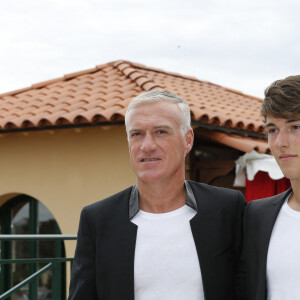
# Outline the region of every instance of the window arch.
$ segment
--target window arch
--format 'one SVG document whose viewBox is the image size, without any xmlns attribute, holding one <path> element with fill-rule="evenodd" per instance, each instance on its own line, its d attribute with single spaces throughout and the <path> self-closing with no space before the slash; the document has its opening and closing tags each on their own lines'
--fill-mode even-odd
<svg viewBox="0 0 300 300">
<path fill-rule="evenodd" d="M 53 216 L 43 203 L 25 194 L 21 194 L 12 198 L 0 207 L 0 220 L 1 234 L 61 234 L 58 225 Z M 66 296 L 65 268 L 65 264 L 60 264 L 59 267 L 49 270 L 41 275 L 38 280 L 21 288 L 20 292 L 17 292 L 12 295 L 11 300 L 24 300 L 28 299 L 33 300 L 48 300 L 52 299 L 65 300 Z M 19 240 L 17 241 L 5 241 L 1 243 L 1 258 L 5 259 L 65 257 L 65 253 L 63 241 L 27 241 Z M 0 285 L 2 293 L 14 286 L 45 265 L 41 263 L 35 263 L 25 264 L 20 263 L 9 265 L 1 265 Z"/>
</svg>

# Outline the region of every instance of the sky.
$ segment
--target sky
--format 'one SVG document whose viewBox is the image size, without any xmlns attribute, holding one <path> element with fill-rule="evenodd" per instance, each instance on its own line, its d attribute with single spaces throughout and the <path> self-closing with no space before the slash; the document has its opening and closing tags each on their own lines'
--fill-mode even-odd
<svg viewBox="0 0 300 300">
<path fill-rule="evenodd" d="M 91 68 L 109 62 L 122 59 L 169 71 L 191 76 L 236 90 L 254 96 L 262 98 L 266 87 L 274 81 L 292 75 L 300 74 L 300 20 L 299 16 L 300 1 L 294 0 L 150 0 L 0 0 L 0 93 L 31 86 L 32 84 L 62 76 L 66 74 Z"/>
</svg>

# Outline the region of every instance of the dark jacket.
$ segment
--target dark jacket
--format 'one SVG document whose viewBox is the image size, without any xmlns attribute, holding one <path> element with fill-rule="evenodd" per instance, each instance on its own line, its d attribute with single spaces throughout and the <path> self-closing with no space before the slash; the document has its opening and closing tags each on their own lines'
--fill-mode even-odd
<svg viewBox="0 0 300 300">
<path fill-rule="evenodd" d="M 129 220 L 129 200 L 131 193 L 132 187 L 115 195 L 86 207 L 82 210 L 78 234 L 78 238 L 71 278 L 69 300 L 80 300 L 84 299 L 93 300 L 134 300 L 134 257 L 136 238 L 138 227 Z M 237 264 L 241 250 L 243 213 L 246 202 L 242 194 L 238 191 L 210 186 L 189 181 L 198 206 L 198 212 L 190 221 L 192 231 L 199 260 L 205 296 L 205 300 L 214 300 L 235 299 L 235 292 L 236 284 L 235 280 Z"/>
<path fill-rule="evenodd" d="M 247 295 L 247 300 L 263 300 L 267 299 L 267 290 L 266 269 L 268 249 L 272 231 L 279 212 L 286 198 L 292 191 L 291 187 L 288 191 L 275 196 L 263 199 L 251 201 L 248 205 L 245 211 L 245 234 L 244 257 L 246 264 L 246 273 Z"/>
</svg>

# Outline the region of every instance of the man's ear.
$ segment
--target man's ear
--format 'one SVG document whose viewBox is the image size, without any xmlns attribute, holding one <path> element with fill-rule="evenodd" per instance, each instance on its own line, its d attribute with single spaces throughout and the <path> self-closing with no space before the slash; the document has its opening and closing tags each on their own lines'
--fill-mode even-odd
<svg viewBox="0 0 300 300">
<path fill-rule="evenodd" d="M 192 129 L 189 129 L 185 136 L 186 145 L 185 146 L 185 155 L 189 153 L 192 148 L 194 140 L 194 133 Z"/>
</svg>

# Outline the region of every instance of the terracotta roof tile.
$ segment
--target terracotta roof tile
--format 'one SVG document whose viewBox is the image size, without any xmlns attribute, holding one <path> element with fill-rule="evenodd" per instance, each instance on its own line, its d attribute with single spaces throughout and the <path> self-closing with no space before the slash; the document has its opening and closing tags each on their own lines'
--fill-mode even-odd
<svg viewBox="0 0 300 300">
<path fill-rule="evenodd" d="M 74 123 L 74 119 L 75 120 L 77 116 L 79 116 L 83 113 L 87 111 L 83 109 L 78 109 L 73 111 L 72 111 L 68 113 L 64 114 L 63 118 L 67 120 L 67 124 L 70 123 Z"/>
<path fill-rule="evenodd" d="M 46 126 L 73 125 L 87 123 L 115 122 L 123 119 L 127 106 L 132 98 L 142 92 L 154 89 L 164 89 L 178 93 L 187 101 L 191 108 L 192 120 L 222 127 L 226 127 L 260 133 L 263 129 L 259 113 L 262 100 L 218 85 L 189 76 L 184 76 L 177 73 L 167 72 L 161 69 L 148 67 L 143 65 L 126 61 L 117 61 L 97 66 L 88 70 L 68 74 L 62 77 L 34 84 L 30 87 L 10 92 L 0 95 L 0 130 L 27 128 L 29 126 L 41 127 Z"/>
<path fill-rule="evenodd" d="M 51 113 L 47 111 L 40 113 L 34 117 L 30 119 L 32 120 L 30 121 L 34 124 L 36 125 L 34 126 L 41 127 L 45 127 L 39 125 L 40 123 L 44 124 L 46 119 L 50 114 L 51 116 Z M 49 122 L 48 120 L 47 122 Z"/>
<path fill-rule="evenodd" d="M 83 122 L 83 120 L 87 120 L 88 123 L 94 123 L 93 120 L 94 117 L 97 116 L 101 116 L 103 120 L 104 123 L 104 121 L 108 122 L 107 121 L 104 116 L 103 116 L 98 112 L 100 111 L 99 107 L 96 107 L 96 108 L 89 110 L 86 111 L 81 113 L 82 114 L 78 114 L 77 123 L 78 121 L 81 125 Z"/>
</svg>

